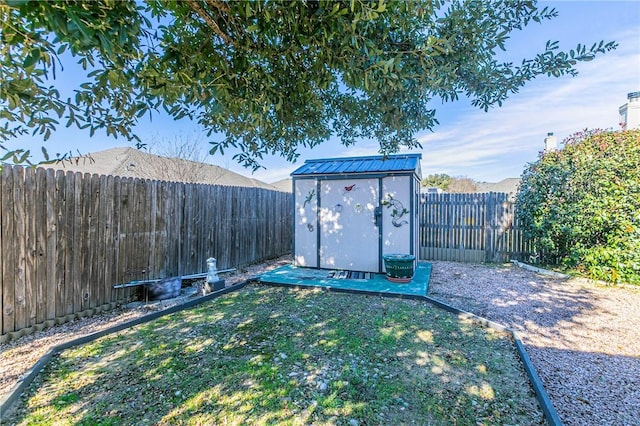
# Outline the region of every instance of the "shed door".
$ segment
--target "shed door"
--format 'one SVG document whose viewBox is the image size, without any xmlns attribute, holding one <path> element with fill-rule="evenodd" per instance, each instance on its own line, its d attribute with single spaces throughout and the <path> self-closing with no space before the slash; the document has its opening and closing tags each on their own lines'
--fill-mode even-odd
<svg viewBox="0 0 640 426">
<path fill-rule="evenodd" d="M 380 249 L 380 234 L 379 229 L 376 225 L 375 210 L 379 205 L 379 179 L 347 179 L 343 180 L 327 180 L 322 182 L 319 200 L 320 204 L 320 268 L 341 269 L 360 271 L 379 272 L 379 268 L 381 256 Z"/>
</svg>

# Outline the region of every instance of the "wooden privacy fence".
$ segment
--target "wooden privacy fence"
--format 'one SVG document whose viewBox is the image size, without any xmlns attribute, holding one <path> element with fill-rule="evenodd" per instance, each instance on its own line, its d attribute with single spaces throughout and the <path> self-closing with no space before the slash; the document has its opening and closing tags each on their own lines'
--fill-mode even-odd
<svg viewBox="0 0 640 426">
<path fill-rule="evenodd" d="M 533 250 L 531 242 L 525 239 L 514 218 L 514 203 L 506 193 L 469 193 L 467 194 L 423 194 L 422 201 L 420 239 L 420 258 L 424 260 L 446 260 L 468 262 L 503 262 L 513 259 L 525 261 Z"/>
<path fill-rule="evenodd" d="M 233 187 L 155 181 L 75 173 L 43 169 L 4 166 L 0 175 L 0 272 L 0 302 L 2 309 L 0 319 L 0 338 L 21 330 L 27 332 L 115 306 L 116 297 L 112 285 L 136 279 L 170 277 L 205 272 L 207 257 L 216 257 L 218 269 L 247 265 L 291 252 L 292 228 L 291 194 L 257 188 Z"/>
</svg>

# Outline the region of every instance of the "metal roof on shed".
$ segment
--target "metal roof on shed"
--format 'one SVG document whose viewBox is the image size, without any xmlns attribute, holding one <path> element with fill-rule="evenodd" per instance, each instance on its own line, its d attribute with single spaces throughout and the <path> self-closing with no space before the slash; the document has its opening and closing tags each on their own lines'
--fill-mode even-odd
<svg viewBox="0 0 640 426">
<path fill-rule="evenodd" d="M 346 174 L 355 173 L 380 173 L 403 172 L 416 172 L 419 168 L 421 154 L 401 154 L 399 155 L 356 157 L 317 159 L 306 160 L 303 165 L 291 173 L 291 176 L 318 175 Z"/>
</svg>

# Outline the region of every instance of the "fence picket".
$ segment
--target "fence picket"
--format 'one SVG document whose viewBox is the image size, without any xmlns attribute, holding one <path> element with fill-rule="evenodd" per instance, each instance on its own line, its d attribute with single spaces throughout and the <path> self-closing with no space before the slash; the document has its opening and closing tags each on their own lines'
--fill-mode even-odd
<svg viewBox="0 0 640 426">
<path fill-rule="evenodd" d="M 24 194 L 24 186 L 20 184 L 14 184 L 13 190 L 14 204 L 14 233 L 15 238 L 13 242 L 14 248 L 16 252 L 16 262 L 14 271 L 15 275 L 14 305 L 15 313 L 15 327 L 20 329 L 28 327 L 28 313 L 27 300 L 26 279 L 27 273 L 26 268 L 27 248 L 25 215 Z M 14 175 L 14 182 L 24 182 L 25 178 L 24 168 L 17 167 L 13 169 Z"/>
<path fill-rule="evenodd" d="M 63 297 L 61 302 L 63 305 L 63 315 L 74 314 L 74 294 L 73 275 L 74 265 L 77 257 L 74 248 L 74 242 L 77 236 L 74 225 L 75 213 L 75 198 L 74 194 L 75 188 L 75 176 L 71 171 L 65 174 L 64 199 L 64 205 L 63 216 L 60 221 L 64 223 L 64 241 L 66 250 L 63 255 L 64 263 L 63 282 L 65 283 Z"/>
<path fill-rule="evenodd" d="M 2 324 L 3 328 L 2 332 L 7 333 L 15 330 L 15 309 L 14 305 L 15 285 L 15 267 L 16 263 L 14 245 L 13 190 L 13 174 L 11 168 L 5 166 L 2 170 L 2 234 L 2 253 L 3 257 L 2 268 L 2 282 L 3 286 L 2 299 Z"/>
<path fill-rule="evenodd" d="M 36 322 L 37 312 L 36 293 L 34 284 L 36 279 L 35 272 L 36 235 L 35 226 L 35 204 L 33 201 L 33 193 L 25 190 L 21 201 L 24 206 L 25 236 L 25 269 L 24 273 L 25 285 L 25 306 L 27 327 L 33 326 Z M 25 187 L 33 187 L 35 183 L 35 174 L 33 168 L 26 168 L 24 177 Z"/>
</svg>

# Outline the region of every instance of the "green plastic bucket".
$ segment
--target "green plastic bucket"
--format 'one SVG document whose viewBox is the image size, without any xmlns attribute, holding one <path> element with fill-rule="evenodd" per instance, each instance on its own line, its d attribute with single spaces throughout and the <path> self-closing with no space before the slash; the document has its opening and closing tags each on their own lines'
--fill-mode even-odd
<svg viewBox="0 0 640 426">
<path fill-rule="evenodd" d="M 391 278 L 411 278 L 414 273 L 414 267 L 415 255 L 403 254 L 389 254 L 383 256 L 384 264 L 387 276 Z"/>
</svg>

